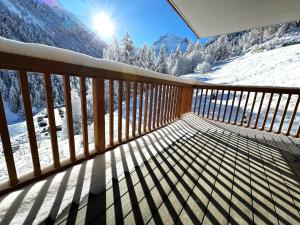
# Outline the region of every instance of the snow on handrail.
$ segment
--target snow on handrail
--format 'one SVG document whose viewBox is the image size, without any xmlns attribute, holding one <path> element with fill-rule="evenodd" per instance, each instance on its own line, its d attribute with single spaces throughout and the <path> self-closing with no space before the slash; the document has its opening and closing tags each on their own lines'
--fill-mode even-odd
<svg viewBox="0 0 300 225">
<path fill-rule="evenodd" d="M 88 55 L 64 49 L 46 45 L 33 43 L 26 43 L 18 41 L 8 39 L 0 37 L 0 52 L 9 53 L 24 56 L 32 57 L 42 59 L 50 60 L 64 63 L 68 63 L 77 65 L 118 72 L 141 76 L 154 78 L 194 85 L 200 84 L 200 82 L 194 79 L 184 79 L 148 70 L 143 68 L 109 60 L 102 59 L 93 57 Z"/>
</svg>

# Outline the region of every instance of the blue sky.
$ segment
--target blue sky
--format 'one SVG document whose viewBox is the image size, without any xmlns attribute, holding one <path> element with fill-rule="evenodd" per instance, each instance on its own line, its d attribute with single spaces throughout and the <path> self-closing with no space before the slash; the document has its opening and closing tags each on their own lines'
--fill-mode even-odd
<svg viewBox="0 0 300 225">
<path fill-rule="evenodd" d="M 104 12 L 110 15 L 115 24 L 115 37 L 119 39 L 123 37 L 125 31 L 128 31 L 136 45 L 140 46 L 144 44 L 151 45 L 161 36 L 167 33 L 173 33 L 181 37 L 187 37 L 193 40 L 198 40 L 194 34 L 172 8 L 166 0 L 59 0 L 60 4 L 65 8 L 74 14 L 85 24 L 93 30 L 93 19 L 98 14 Z M 111 41 L 113 37 L 107 38 L 101 38 L 108 42 Z"/>
</svg>

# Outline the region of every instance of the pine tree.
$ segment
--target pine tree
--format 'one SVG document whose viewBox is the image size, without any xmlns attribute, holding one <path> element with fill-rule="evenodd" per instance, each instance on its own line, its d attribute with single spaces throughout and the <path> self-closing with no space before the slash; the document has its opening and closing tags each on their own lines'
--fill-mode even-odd
<svg viewBox="0 0 300 225">
<path fill-rule="evenodd" d="M 121 46 L 122 44 L 121 58 L 121 62 L 132 65 L 134 65 L 135 57 L 135 52 L 136 52 L 134 44 L 130 37 L 129 33 L 127 32 L 126 32 L 123 39 L 122 38 Z"/>
<path fill-rule="evenodd" d="M 9 105 L 12 112 L 17 113 L 19 110 L 19 96 L 14 86 L 13 85 L 10 87 L 9 94 Z"/>
<path fill-rule="evenodd" d="M 178 45 L 174 53 L 170 56 L 169 65 L 169 72 L 173 75 L 175 74 L 172 74 L 172 71 L 179 57 L 181 56 L 180 45 Z"/>
<path fill-rule="evenodd" d="M 161 45 L 158 59 L 156 69 L 156 71 L 162 73 L 166 73 L 167 75 L 168 71 L 167 58 L 165 51 L 167 50 L 165 50 L 165 46 L 163 45 Z"/>
</svg>

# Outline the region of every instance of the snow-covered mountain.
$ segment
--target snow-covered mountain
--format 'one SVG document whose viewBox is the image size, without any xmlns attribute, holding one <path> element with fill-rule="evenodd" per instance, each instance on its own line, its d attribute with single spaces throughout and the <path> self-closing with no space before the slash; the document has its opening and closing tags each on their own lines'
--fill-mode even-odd
<svg viewBox="0 0 300 225">
<path fill-rule="evenodd" d="M 40 43 L 67 49 L 87 54 L 96 57 L 102 57 L 104 47 L 106 47 L 106 44 L 98 38 L 95 39 L 96 35 L 77 19 L 74 15 L 55 4 L 44 4 L 48 1 L 28 0 L 0 0 L 0 36 L 11 39 L 27 42 Z"/>
<path fill-rule="evenodd" d="M 161 45 L 165 45 L 166 49 L 166 52 L 168 55 L 176 50 L 176 49 L 179 44 L 181 52 L 185 52 L 190 41 L 190 39 L 186 38 L 182 38 L 177 36 L 177 35 L 171 33 L 167 33 L 159 38 L 153 45 L 154 48 L 156 53 L 158 54 Z"/>
</svg>

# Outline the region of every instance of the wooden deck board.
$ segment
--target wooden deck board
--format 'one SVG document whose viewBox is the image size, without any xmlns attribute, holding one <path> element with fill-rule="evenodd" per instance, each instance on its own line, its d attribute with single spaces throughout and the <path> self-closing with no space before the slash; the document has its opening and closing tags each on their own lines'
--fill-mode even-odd
<svg viewBox="0 0 300 225">
<path fill-rule="evenodd" d="M 299 150 L 293 143 L 279 135 L 271 134 L 261 137 L 250 129 L 230 130 L 230 125 L 222 125 L 209 123 L 197 116 L 191 116 L 176 122 L 172 129 L 184 124 L 190 128 L 190 133 L 174 133 L 165 138 L 163 142 L 156 142 L 165 149 L 152 156 L 151 149 L 159 146 L 145 146 L 146 151 L 138 156 L 131 154 L 132 160 L 136 161 L 139 156 L 145 162 L 131 171 L 126 171 L 124 179 L 114 179 L 112 187 L 90 200 L 76 212 L 69 213 L 67 217 L 59 221 L 62 224 L 254 224 L 300 224 L 300 188 L 299 180 L 292 169 L 289 160 L 285 158 L 285 151 L 297 155 Z M 146 161 L 145 152 L 152 157 Z M 163 135 L 163 128 L 156 136 Z M 94 208 L 93 213 L 88 211 Z"/>
</svg>

